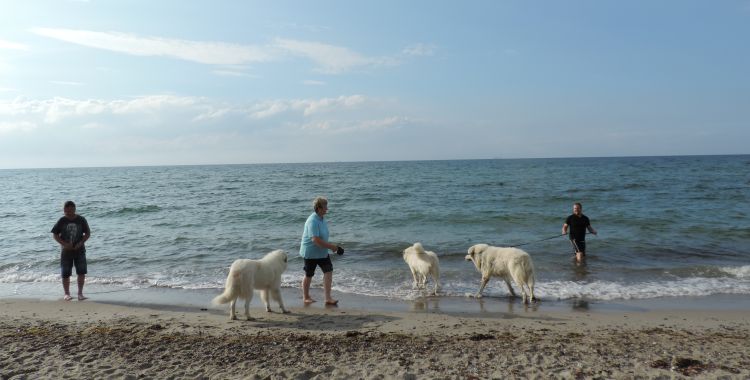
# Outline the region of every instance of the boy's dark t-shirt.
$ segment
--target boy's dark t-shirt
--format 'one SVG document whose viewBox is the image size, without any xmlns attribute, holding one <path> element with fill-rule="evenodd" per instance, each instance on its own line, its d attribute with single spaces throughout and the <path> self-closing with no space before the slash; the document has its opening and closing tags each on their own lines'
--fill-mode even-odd
<svg viewBox="0 0 750 380">
<path fill-rule="evenodd" d="M 89 226 L 85 218 L 77 214 L 76 217 L 72 220 L 64 216 L 60 218 L 54 226 L 51 231 L 54 234 L 59 234 L 63 240 L 74 245 L 81 241 L 84 233 L 90 234 Z M 77 250 L 68 251 L 63 248 L 62 253 L 86 253 L 85 245 L 83 245 Z"/>
<path fill-rule="evenodd" d="M 574 239 L 578 241 L 582 241 L 586 239 L 585 238 L 587 228 L 590 224 L 589 218 L 583 214 L 579 217 L 573 214 L 567 218 L 565 223 L 570 227 L 569 234 L 570 238 Z"/>
</svg>

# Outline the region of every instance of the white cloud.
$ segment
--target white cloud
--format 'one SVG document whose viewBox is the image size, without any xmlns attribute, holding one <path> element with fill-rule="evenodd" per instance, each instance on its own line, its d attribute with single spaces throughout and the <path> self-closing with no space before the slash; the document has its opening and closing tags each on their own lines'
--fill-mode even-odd
<svg viewBox="0 0 750 380">
<path fill-rule="evenodd" d="M 386 66 L 392 66 L 398 64 L 397 59 L 386 57 L 367 57 L 346 48 L 317 42 L 292 40 L 290 39 L 277 38 L 275 42 L 278 47 L 293 54 L 307 57 L 319 66 L 318 71 L 328 74 L 337 74 L 357 68 L 362 68 Z"/>
<path fill-rule="evenodd" d="M 145 113 L 151 113 L 161 111 L 170 108 L 188 108 L 196 106 L 199 108 L 201 104 L 205 102 L 202 98 L 169 95 L 151 95 L 149 96 L 144 96 L 129 100 L 118 100 L 106 103 L 113 113 L 118 114 Z"/>
<path fill-rule="evenodd" d="M 209 107 L 206 111 L 200 114 L 192 119 L 193 122 L 199 122 L 215 120 L 220 120 L 234 111 L 230 108 L 219 108 Z"/>
<path fill-rule="evenodd" d="M 321 86 L 326 84 L 326 82 L 315 80 L 305 80 L 302 82 L 304 85 L 311 86 Z"/>
<path fill-rule="evenodd" d="M 0 134 L 9 133 L 18 131 L 23 132 L 29 132 L 35 130 L 37 127 L 37 125 L 31 122 L 25 121 L 21 121 L 17 122 L 0 122 Z"/>
<path fill-rule="evenodd" d="M 50 81 L 50 83 L 58 85 L 71 86 L 81 86 L 85 84 L 80 82 L 66 81 Z"/>
<path fill-rule="evenodd" d="M 162 56 L 176 58 L 204 64 L 221 65 L 239 65 L 254 62 L 267 62 L 275 59 L 273 52 L 267 47 L 244 45 L 220 42 L 209 42 L 153 37 L 141 37 L 131 34 L 116 32 L 101 32 L 82 30 L 51 28 L 33 28 L 32 32 L 39 35 L 72 43 L 90 47 L 141 56 Z"/>
<path fill-rule="evenodd" d="M 394 135 L 406 131 L 403 127 L 416 125 L 411 118 L 399 116 L 403 112 L 391 102 L 359 95 L 318 98 L 275 100 L 239 104 L 215 99 L 167 94 L 115 99 L 77 99 L 67 98 L 29 99 L 20 97 L 13 100 L 0 100 L 0 167 L 43 167 L 56 166 L 186 164 L 262 162 L 293 162 L 305 159 L 297 153 L 316 136 L 325 136 L 333 144 L 340 144 L 349 155 L 323 156 L 324 160 L 335 160 L 345 156 L 354 159 L 374 157 L 393 143 Z M 62 154 L 72 144 L 87 152 L 85 156 Z"/>
<path fill-rule="evenodd" d="M 325 98 L 317 100 L 311 100 L 303 101 L 304 109 L 304 115 L 307 116 L 317 113 L 329 111 L 333 109 L 344 108 L 352 108 L 362 104 L 367 100 L 363 95 L 353 95 L 351 96 L 341 96 L 337 98 Z"/>
<path fill-rule="evenodd" d="M 332 133 L 355 133 L 373 131 L 383 131 L 403 125 L 411 123 L 408 118 L 398 116 L 386 117 L 388 118 L 369 120 L 356 120 L 352 121 L 336 120 L 325 120 L 306 123 L 300 127 L 305 130 L 322 131 Z"/>
<path fill-rule="evenodd" d="M 12 101 L 0 101 L 0 116 L 19 117 L 27 117 L 32 118 L 36 115 L 42 117 L 43 123 L 53 124 L 72 117 L 84 117 L 105 114 L 138 114 L 151 113 L 169 108 L 188 108 L 196 105 L 201 101 L 197 98 L 168 95 L 154 95 L 125 100 L 116 100 L 110 101 L 89 99 L 85 100 L 78 100 L 58 97 L 44 100 L 27 100 L 23 98 L 18 98 Z M 204 108 L 195 107 L 200 110 Z"/>
<path fill-rule="evenodd" d="M 140 118 L 150 115 L 165 119 L 176 118 L 182 121 L 176 124 L 188 122 L 196 123 L 218 121 L 233 115 L 257 120 L 280 116 L 297 119 L 330 114 L 340 115 L 367 104 L 369 99 L 362 95 L 341 96 L 333 98 L 282 100 L 264 101 L 248 105 L 226 104 L 203 98 L 172 95 L 150 95 L 127 99 L 105 100 L 92 99 L 80 100 L 58 97 L 42 100 L 30 100 L 23 98 L 17 98 L 11 101 L 0 101 L 0 118 L 11 121 L 15 119 L 29 120 L 44 124 L 57 124 L 69 119 L 77 118 L 82 124 L 102 121 L 108 117 L 129 116 Z M 19 130 L 6 126 L 6 130 Z"/>
<path fill-rule="evenodd" d="M 0 49 L 19 50 L 30 50 L 30 49 L 27 45 L 0 39 Z"/>
<path fill-rule="evenodd" d="M 250 117 L 257 119 L 262 119 L 271 117 L 277 115 L 290 109 L 291 105 L 289 101 L 280 100 L 278 101 L 266 101 L 253 106 L 250 111 Z"/>
<path fill-rule="evenodd" d="M 252 118 L 261 119 L 272 117 L 288 111 L 293 111 L 300 112 L 305 116 L 310 116 L 317 113 L 321 113 L 336 110 L 342 110 L 354 108 L 365 103 L 368 99 L 361 95 L 353 95 L 349 96 L 342 96 L 334 98 L 287 100 L 266 101 L 255 105 L 251 108 L 249 113 Z"/>
<path fill-rule="evenodd" d="M 249 74 L 245 72 L 229 70 L 213 70 L 212 73 L 219 76 L 238 77 L 242 77 L 257 78 L 257 76 Z"/>
<path fill-rule="evenodd" d="M 431 44 L 423 44 L 419 43 L 419 44 L 410 45 L 403 49 L 402 53 L 408 56 L 433 56 L 436 50 L 436 46 Z"/>
<path fill-rule="evenodd" d="M 32 28 L 32 32 L 38 35 L 88 47 L 139 56 L 157 56 L 174 58 L 203 64 L 242 67 L 233 69 L 221 68 L 213 72 L 218 75 L 243 76 L 245 64 L 278 61 L 289 55 L 305 57 L 317 65 L 316 71 L 328 74 L 338 74 L 356 69 L 399 65 L 398 59 L 387 57 L 369 57 L 343 47 L 317 42 L 278 38 L 268 45 L 248 45 L 220 42 L 198 41 L 158 37 L 143 37 L 133 34 L 118 32 L 108 32 L 55 28 Z M 412 51 L 425 53 L 427 48 L 423 47 Z"/>
</svg>

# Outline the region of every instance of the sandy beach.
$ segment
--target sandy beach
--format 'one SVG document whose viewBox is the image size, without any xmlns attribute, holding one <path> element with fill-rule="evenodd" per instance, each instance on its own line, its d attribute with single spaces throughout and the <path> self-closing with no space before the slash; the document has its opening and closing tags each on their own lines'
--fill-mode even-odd
<svg viewBox="0 0 750 380">
<path fill-rule="evenodd" d="M 441 300 L 441 310 L 409 306 L 410 310 L 369 309 L 362 303 L 353 308 L 327 307 L 319 303 L 306 307 L 290 299 L 291 314 L 266 313 L 255 299 L 251 307 L 252 321 L 230 321 L 224 308 L 148 304 L 134 305 L 92 300 L 70 301 L 4 298 L 0 302 L 0 379 L 75 378 L 179 378 L 246 379 L 285 378 L 303 379 L 540 378 L 750 378 L 750 323 L 745 310 L 647 310 L 568 310 L 552 307 L 527 308 L 515 301 L 508 310 L 483 313 L 454 313 L 462 301 Z M 508 305 L 508 300 L 494 299 L 483 302 Z"/>
</svg>

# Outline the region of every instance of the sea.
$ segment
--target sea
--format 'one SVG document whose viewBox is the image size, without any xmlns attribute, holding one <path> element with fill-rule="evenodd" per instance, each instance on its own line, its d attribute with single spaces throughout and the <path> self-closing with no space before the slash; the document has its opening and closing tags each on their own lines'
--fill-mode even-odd
<svg viewBox="0 0 750 380">
<path fill-rule="evenodd" d="M 442 297 L 463 297 L 477 291 L 480 275 L 465 257 L 468 247 L 480 243 L 501 246 L 517 246 L 531 255 L 536 269 L 536 294 L 541 300 L 607 302 L 729 295 L 750 296 L 750 155 L 717 156 L 457 160 L 435 161 L 305 163 L 199 166 L 107 167 L 0 170 L 0 215 L 4 222 L 0 230 L 0 297 L 35 297 L 51 292 L 60 297 L 59 248 L 49 233 L 68 199 L 77 202 L 77 212 L 88 220 L 93 234 L 87 245 L 88 269 L 86 295 L 143 289 L 175 289 L 187 300 L 192 296 L 220 293 L 232 261 L 241 258 L 257 259 L 278 248 L 288 252 L 290 261 L 281 281 L 287 292 L 299 289 L 303 274 L 299 248 L 304 221 L 312 212 L 312 200 L 318 195 L 329 198 L 328 220 L 331 241 L 345 248 L 344 256 L 333 255 L 335 293 L 412 301 L 425 295 L 412 287 L 412 277 L 401 252 L 417 241 L 440 257 Z M 580 201 L 598 235 L 588 235 L 586 263 L 574 263 L 571 244 L 560 230 L 574 203 Z M 506 298 L 509 290 L 501 280 L 492 280 L 485 290 L 487 297 Z M 321 287 L 322 275 L 317 272 L 312 287 Z"/>
</svg>

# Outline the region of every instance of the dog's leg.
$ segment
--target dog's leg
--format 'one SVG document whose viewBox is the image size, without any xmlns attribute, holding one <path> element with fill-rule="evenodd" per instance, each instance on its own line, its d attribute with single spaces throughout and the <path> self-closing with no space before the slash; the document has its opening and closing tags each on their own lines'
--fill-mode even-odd
<svg viewBox="0 0 750 380">
<path fill-rule="evenodd" d="M 273 288 L 271 291 L 271 295 L 273 299 L 277 301 L 282 312 L 283 313 L 290 313 L 290 311 L 285 308 L 281 295 L 280 290 L 279 288 Z"/>
<path fill-rule="evenodd" d="M 504 279 L 504 280 L 510 292 L 512 297 L 517 297 L 516 293 L 515 293 L 509 280 L 506 276 Z"/>
<path fill-rule="evenodd" d="M 235 306 L 237 301 L 237 298 L 235 298 L 231 300 L 230 305 L 230 320 L 236 320 Z"/>
<path fill-rule="evenodd" d="M 269 290 L 267 289 L 263 289 L 265 290 L 260 291 L 260 295 L 263 302 L 266 308 L 267 313 L 272 311 L 270 307 L 269 296 Z"/>
<path fill-rule="evenodd" d="M 521 288 L 522 298 L 522 302 L 525 304 L 529 303 L 530 299 L 528 302 L 527 300 L 528 296 L 526 288 L 528 287 L 527 284 L 523 283 L 519 283 L 519 287 Z"/>
<path fill-rule="evenodd" d="M 440 277 L 439 270 L 437 266 L 435 266 L 431 268 L 431 276 L 434 283 L 434 290 L 433 295 L 434 293 L 435 297 L 440 289 Z"/>
<path fill-rule="evenodd" d="M 416 289 L 418 288 L 418 276 L 414 269 L 410 267 L 413 278 L 413 288 Z"/>
<path fill-rule="evenodd" d="M 486 286 L 490 278 L 489 276 L 482 276 L 482 278 L 480 282 L 480 286 L 475 296 L 477 298 L 482 298 L 482 294 L 483 290 Z"/>
<path fill-rule="evenodd" d="M 248 293 L 245 304 L 245 312 L 246 320 L 250 321 L 254 319 L 250 316 L 249 310 L 249 307 L 252 300 L 253 299 L 254 291 L 250 290 Z"/>
</svg>

